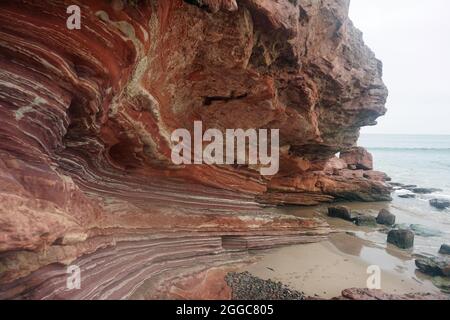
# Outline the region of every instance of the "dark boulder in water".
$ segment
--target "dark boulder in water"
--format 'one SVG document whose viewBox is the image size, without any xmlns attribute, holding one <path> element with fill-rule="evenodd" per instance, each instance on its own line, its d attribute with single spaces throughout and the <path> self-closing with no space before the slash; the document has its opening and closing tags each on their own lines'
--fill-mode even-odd
<svg viewBox="0 0 450 320">
<path fill-rule="evenodd" d="M 395 224 L 396 216 L 391 213 L 387 210 L 386 209 L 382 209 L 379 213 L 376 219 L 376 222 L 379 224 L 390 226 L 394 225 Z"/>
<path fill-rule="evenodd" d="M 396 246 L 402 249 L 408 249 L 413 247 L 414 245 L 414 234 L 415 233 L 410 230 L 400 229 L 393 229 L 395 230 L 391 230 L 388 234 L 387 242 Z"/>
<path fill-rule="evenodd" d="M 349 221 L 353 221 L 353 217 L 352 217 L 350 209 L 344 206 L 338 206 L 334 207 L 329 207 L 328 210 L 328 216 L 331 217 L 343 219 Z"/>
<path fill-rule="evenodd" d="M 437 192 L 443 191 L 442 189 L 432 188 L 410 188 L 412 189 L 407 189 L 417 194 L 431 194 Z"/>
<path fill-rule="evenodd" d="M 440 247 L 439 253 L 441 254 L 450 255 L 450 245 L 444 244 Z"/>
<path fill-rule="evenodd" d="M 450 207 L 450 202 L 449 200 L 441 199 L 433 199 L 429 201 L 430 205 L 438 209 L 440 209 L 442 210 Z"/>
<path fill-rule="evenodd" d="M 414 194 L 403 194 L 398 196 L 400 197 L 398 198 L 411 199 L 416 198 L 416 195 Z"/>
</svg>

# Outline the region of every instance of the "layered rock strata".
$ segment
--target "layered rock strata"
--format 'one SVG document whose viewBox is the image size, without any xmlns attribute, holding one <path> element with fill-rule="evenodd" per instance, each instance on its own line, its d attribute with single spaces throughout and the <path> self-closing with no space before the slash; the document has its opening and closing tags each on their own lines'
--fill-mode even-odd
<svg viewBox="0 0 450 320">
<path fill-rule="evenodd" d="M 81 8 L 81 30 L 69 30 L 66 26 L 68 1 L 49 1 L 4 0 L 0 5 L 0 299 L 26 298 L 43 299 L 68 298 L 104 299 L 113 298 L 155 297 L 174 280 L 216 266 L 246 260 L 246 250 L 321 240 L 329 231 L 327 224 L 317 219 L 277 215 L 261 208 L 268 204 L 289 204 L 310 205 L 344 199 L 369 201 L 389 199 L 389 189 L 379 174 L 350 167 L 334 155 L 355 147 L 360 126 L 371 125 L 385 112 L 386 89 L 381 80 L 381 64 L 363 43 L 361 34 L 348 19 L 348 1 L 279 0 L 203 1 L 164 0 L 160 1 L 81 0 L 75 2 Z M 171 132 L 178 128 L 192 129 L 195 120 L 202 120 L 204 129 L 211 128 L 279 128 L 281 148 L 280 171 L 276 176 L 262 177 L 255 166 L 175 165 L 171 162 Z M 82 289 L 70 290 L 66 287 L 67 265 L 80 266 Z"/>
</svg>

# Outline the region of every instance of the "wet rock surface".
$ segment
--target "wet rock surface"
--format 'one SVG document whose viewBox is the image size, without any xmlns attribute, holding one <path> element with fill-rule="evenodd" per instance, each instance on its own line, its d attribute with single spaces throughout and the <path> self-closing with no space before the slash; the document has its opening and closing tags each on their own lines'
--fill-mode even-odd
<svg viewBox="0 0 450 320">
<path fill-rule="evenodd" d="M 422 272 L 431 276 L 439 276 L 450 277 L 450 258 L 446 257 L 445 258 L 437 257 L 428 257 L 423 256 L 416 258 L 415 263 L 417 268 Z"/>
</svg>

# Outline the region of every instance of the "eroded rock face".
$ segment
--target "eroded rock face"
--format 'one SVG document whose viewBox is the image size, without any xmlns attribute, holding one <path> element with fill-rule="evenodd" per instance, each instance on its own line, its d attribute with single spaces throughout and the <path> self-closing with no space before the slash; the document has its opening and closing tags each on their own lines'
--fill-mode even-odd
<svg viewBox="0 0 450 320">
<path fill-rule="evenodd" d="M 219 1 L 107 1 L 79 0 L 82 16 L 82 30 L 68 30 L 66 24 L 68 3 L 64 1 L 6 1 L 0 5 L 0 298 L 110 298 L 155 296 L 163 288 L 169 288 L 171 279 L 201 271 L 218 265 L 245 260 L 246 249 L 322 240 L 329 230 L 327 224 L 320 220 L 276 215 L 261 209 L 260 203 L 309 205 L 341 199 L 370 201 L 389 199 L 389 189 L 382 181 L 359 174 L 348 175 L 334 157 L 336 153 L 355 146 L 360 126 L 371 125 L 384 113 L 387 91 L 381 80 L 381 64 L 363 43 L 361 34 L 348 19 L 348 1 L 271 0 Z M 194 120 L 202 120 L 204 128 L 280 128 L 281 170 L 275 177 L 262 177 L 255 168 L 244 166 L 174 166 L 170 159 L 172 130 L 179 128 L 192 129 Z M 90 284 L 77 292 L 65 289 L 67 264 L 78 264 Z"/>
</svg>

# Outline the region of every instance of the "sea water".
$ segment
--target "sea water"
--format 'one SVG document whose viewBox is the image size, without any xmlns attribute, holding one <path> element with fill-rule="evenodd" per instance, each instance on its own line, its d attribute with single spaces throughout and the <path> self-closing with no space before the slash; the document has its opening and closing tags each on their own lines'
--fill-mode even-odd
<svg viewBox="0 0 450 320">
<path fill-rule="evenodd" d="M 389 204 L 389 208 L 397 217 L 397 222 L 403 225 L 413 225 L 417 230 L 415 252 L 435 254 L 442 243 L 450 243 L 450 209 L 440 210 L 430 207 L 429 200 L 435 198 L 450 199 L 450 135 L 408 135 L 362 134 L 358 144 L 367 148 L 373 155 L 375 169 L 386 173 L 391 177 L 393 182 L 416 185 L 420 187 L 442 189 L 442 191 L 426 195 L 417 195 L 416 199 L 404 199 L 397 197 L 402 194 L 411 192 L 404 190 L 396 190 L 393 194 L 393 201 Z"/>
<path fill-rule="evenodd" d="M 430 187 L 439 188 L 444 190 L 444 197 L 450 197 L 450 136 L 418 135 L 391 135 L 373 134 L 371 135 L 362 135 L 359 141 L 359 145 L 366 147 L 373 155 L 376 169 L 387 173 L 392 177 L 393 181 L 409 184 L 415 184 L 421 187 Z"/>
</svg>

